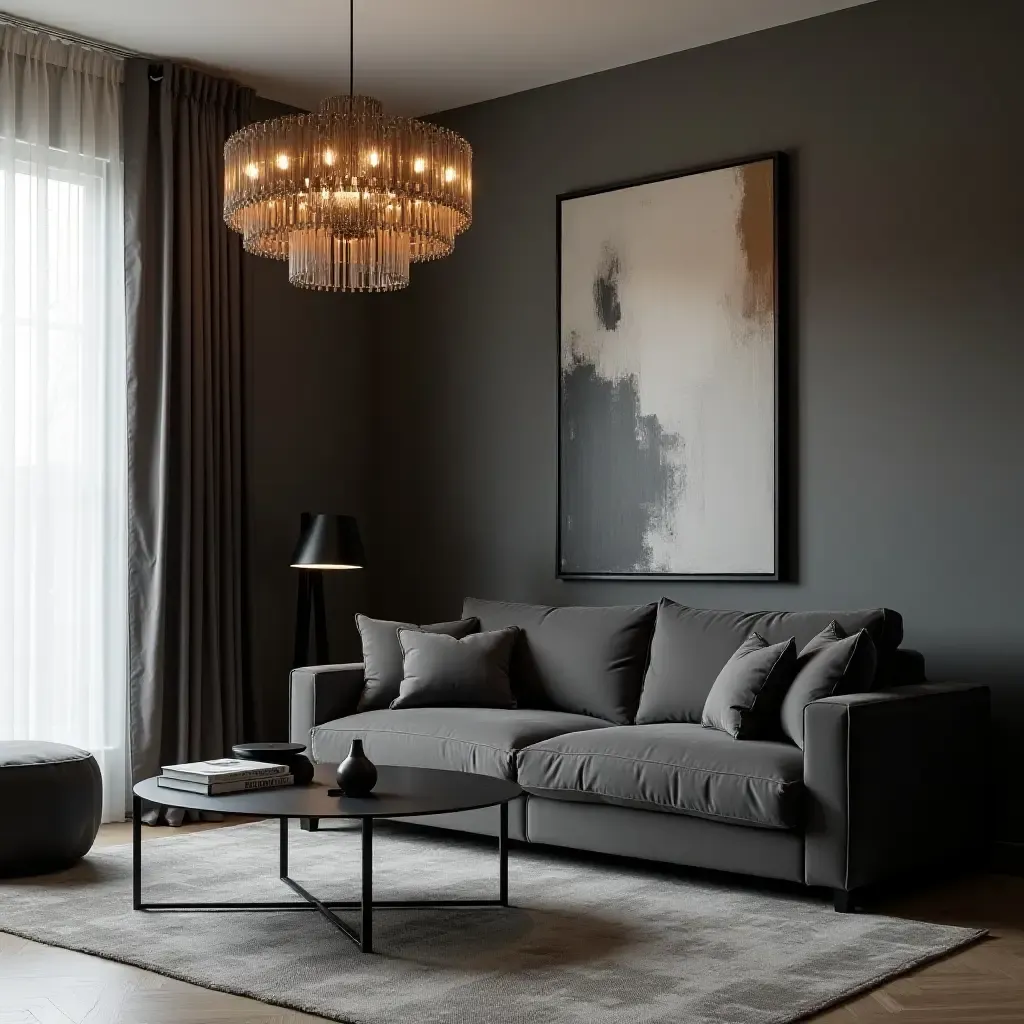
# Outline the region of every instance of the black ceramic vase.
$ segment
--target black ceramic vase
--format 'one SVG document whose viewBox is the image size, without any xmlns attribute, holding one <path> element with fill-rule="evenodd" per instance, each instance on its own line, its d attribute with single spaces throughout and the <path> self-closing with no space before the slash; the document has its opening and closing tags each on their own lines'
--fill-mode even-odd
<svg viewBox="0 0 1024 1024">
<path fill-rule="evenodd" d="M 375 766 L 364 753 L 362 740 L 356 739 L 352 741 L 350 752 L 347 758 L 339 764 L 337 771 L 337 785 L 345 796 L 358 797 L 368 795 L 376 785 L 378 774 Z"/>
</svg>

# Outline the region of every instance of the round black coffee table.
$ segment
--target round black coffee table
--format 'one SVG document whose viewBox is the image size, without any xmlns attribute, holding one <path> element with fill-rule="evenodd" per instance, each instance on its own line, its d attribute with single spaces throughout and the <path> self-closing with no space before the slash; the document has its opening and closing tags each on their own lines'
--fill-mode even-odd
<svg viewBox="0 0 1024 1024">
<path fill-rule="evenodd" d="M 367 953 L 372 952 L 372 913 L 375 908 L 471 907 L 508 906 L 508 803 L 523 793 L 516 783 L 487 776 L 451 771 L 385 766 L 378 766 L 378 782 L 372 794 L 361 798 L 327 796 L 335 784 L 336 764 L 318 765 L 311 785 L 210 796 L 160 787 L 155 777 L 138 783 L 133 789 L 133 909 L 151 912 L 209 911 L 317 911 Z M 166 806 L 231 814 L 280 818 L 279 877 L 305 902 L 151 903 L 142 900 L 141 820 L 143 800 Z M 497 899 L 445 901 L 413 900 L 374 901 L 372 891 L 373 867 L 372 841 L 374 819 L 404 817 L 471 810 L 492 806 L 499 806 L 499 895 Z M 360 818 L 362 834 L 361 897 L 358 901 L 320 901 L 288 875 L 289 819 Z M 358 933 L 332 911 L 343 909 L 360 909 L 361 925 Z"/>
</svg>

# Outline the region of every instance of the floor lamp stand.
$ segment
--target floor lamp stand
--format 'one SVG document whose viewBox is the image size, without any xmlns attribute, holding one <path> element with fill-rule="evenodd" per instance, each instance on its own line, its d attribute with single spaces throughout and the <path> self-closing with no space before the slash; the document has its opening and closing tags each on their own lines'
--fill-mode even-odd
<svg viewBox="0 0 1024 1024">
<path fill-rule="evenodd" d="M 323 572 L 319 570 L 304 570 L 299 570 L 299 578 L 293 667 L 301 667 L 311 664 L 323 665 L 329 663 L 329 653 L 323 583 Z M 312 647 L 315 660 L 311 662 L 309 656 L 312 631 Z"/>
</svg>

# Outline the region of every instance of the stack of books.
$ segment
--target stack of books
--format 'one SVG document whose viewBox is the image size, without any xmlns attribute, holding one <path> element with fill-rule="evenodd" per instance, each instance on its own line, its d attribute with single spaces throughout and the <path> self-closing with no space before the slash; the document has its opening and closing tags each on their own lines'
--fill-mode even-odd
<svg viewBox="0 0 1024 1024">
<path fill-rule="evenodd" d="M 163 788 L 181 790 L 209 795 L 216 795 L 289 786 L 295 781 L 287 766 L 247 760 L 222 758 L 213 760 L 168 766 L 164 766 L 156 782 Z"/>
</svg>

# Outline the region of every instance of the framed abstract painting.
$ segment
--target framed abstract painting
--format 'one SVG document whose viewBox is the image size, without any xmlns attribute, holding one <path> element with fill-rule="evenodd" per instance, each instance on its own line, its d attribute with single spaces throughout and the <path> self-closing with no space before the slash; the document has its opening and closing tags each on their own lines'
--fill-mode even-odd
<svg viewBox="0 0 1024 1024">
<path fill-rule="evenodd" d="M 782 155 L 772 154 L 741 162 L 558 196 L 559 446 L 557 573 L 562 578 L 685 578 L 775 580 L 780 578 L 780 453 L 779 408 Z"/>
</svg>

